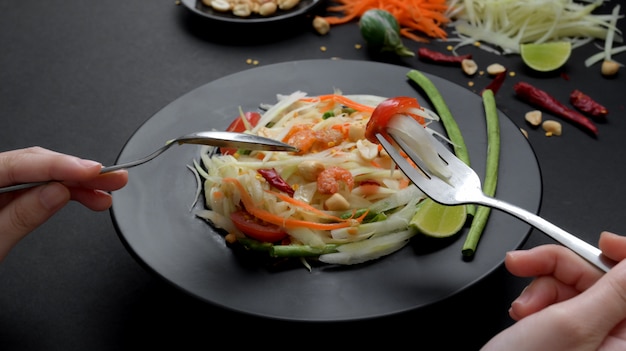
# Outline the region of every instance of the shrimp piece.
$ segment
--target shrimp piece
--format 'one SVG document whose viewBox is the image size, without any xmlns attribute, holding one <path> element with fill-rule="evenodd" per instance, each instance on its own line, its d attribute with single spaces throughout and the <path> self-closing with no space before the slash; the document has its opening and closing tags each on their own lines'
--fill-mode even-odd
<svg viewBox="0 0 626 351">
<path fill-rule="evenodd" d="M 343 181 L 350 191 L 351 191 L 354 186 L 354 178 L 351 173 L 352 172 L 340 167 L 334 166 L 326 169 L 319 174 L 317 178 L 317 189 L 319 193 L 324 194 L 336 194 L 339 190 L 339 181 Z"/>
<path fill-rule="evenodd" d="M 335 146 L 340 144 L 344 141 L 344 137 L 343 133 L 339 130 L 333 129 L 325 129 L 317 132 L 315 136 L 316 140 L 315 147 L 315 151 L 319 151 L 327 149 Z"/>
<path fill-rule="evenodd" d="M 292 127 L 288 135 L 284 138 L 284 142 L 299 149 L 298 154 L 303 154 L 309 152 L 317 140 L 316 133 L 310 125 L 301 125 L 303 124 Z"/>
</svg>

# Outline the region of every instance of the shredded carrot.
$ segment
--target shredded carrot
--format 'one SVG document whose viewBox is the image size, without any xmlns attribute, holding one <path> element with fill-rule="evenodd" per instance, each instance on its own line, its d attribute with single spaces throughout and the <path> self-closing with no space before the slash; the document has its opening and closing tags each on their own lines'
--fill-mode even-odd
<svg viewBox="0 0 626 351">
<path fill-rule="evenodd" d="M 304 227 L 319 230 L 331 230 L 349 227 L 359 223 L 364 219 L 365 214 L 358 218 L 354 219 L 354 218 L 337 223 L 319 223 L 282 217 L 260 208 L 255 205 L 254 201 L 240 182 L 234 178 L 223 178 L 223 181 L 234 184 L 238 189 L 244 206 L 247 211 L 254 216 L 266 222 L 270 223 L 289 229 Z"/>
<path fill-rule="evenodd" d="M 267 192 L 272 194 L 284 201 L 314 213 L 320 216 L 328 218 L 337 221 L 346 221 L 339 217 L 334 216 L 324 212 L 314 207 L 307 203 L 293 198 L 285 194 L 274 192 L 268 190 Z"/>
<path fill-rule="evenodd" d="M 380 9 L 385 10 L 392 14 L 397 20 L 401 27 L 400 34 L 409 39 L 420 42 L 427 42 L 429 38 L 446 39 L 447 34 L 443 27 L 451 21 L 445 14 L 448 7 L 446 0 L 335 0 L 336 5 L 327 6 L 327 12 L 341 12 L 342 16 L 328 16 L 324 18 L 331 26 L 348 23 L 361 17 L 367 10 L 374 9 Z M 423 36 L 416 33 L 421 33 Z"/>
<path fill-rule="evenodd" d="M 405 189 L 409 184 L 409 179 L 404 177 L 400 180 L 399 187 L 401 189 Z"/>
<path fill-rule="evenodd" d="M 328 95 L 323 95 L 315 97 L 308 97 L 300 99 L 307 102 L 324 101 L 331 100 L 342 104 L 348 107 L 364 112 L 373 112 L 375 108 L 370 106 L 364 105 L 354 101 L 344 96 L 336 94 L 326 94 Z"/>
</svg>

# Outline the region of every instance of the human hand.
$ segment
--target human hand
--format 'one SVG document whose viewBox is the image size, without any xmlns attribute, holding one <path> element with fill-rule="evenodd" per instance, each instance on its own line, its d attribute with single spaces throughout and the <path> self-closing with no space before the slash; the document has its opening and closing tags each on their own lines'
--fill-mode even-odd
<svg viewBox="0 0 626 351">
<path fill-rule="evenodd" d="M 609 232 L 603 232 L 600 237 L 599 246 L 605 256 L 619 263 L 604 275 L 596 268 L 569 250 L 559 245 L 545 245 L 526 250 L 508 252 L 504 264 L 512 274 L 522 277 L 536 277 L 512 304 L 509 314 L 517 323 L 498 334 L 485 345 L 482 350 L 574 350 L 626 350 L 626 259 L 626 238 Z"/>
<path fill-rule="evenodd" d="M 93 211 L 102 211 L 108 209 L 112 203 L 111 195 L 106 192 L 117 190 L 123 187 L 128 181 L 128 175 L 126 171 L 118 171 L 100 175 L 101 164 L 48 150 L 40 147 L 32 147 L 27 149 L 14 150 L 0 153 L 0 186 L 5 186 L 21 183 L 53 180 L 59 181 L 29 189 L 0 194 L 0 262 L 4 259 L 10 250 L 24 237 L 47 220 L 71 200 L 77 201 Z"/>
</svg>

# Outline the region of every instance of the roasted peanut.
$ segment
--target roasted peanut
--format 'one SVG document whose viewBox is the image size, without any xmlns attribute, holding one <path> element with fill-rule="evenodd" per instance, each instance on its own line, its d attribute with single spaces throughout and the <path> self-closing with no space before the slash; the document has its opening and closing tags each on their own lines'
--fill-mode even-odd
<svg viewBox="0 0 626 351">
<path fill-rule="evenodd" d="M 318 176 L 321 172 L 325 170 L 325 166 L 321 162 L 317 161 L 310 160 L 306 160 L 298 164 L 297 168 L 301 176 L 307 181 L 316 181 Z"/>
<path fill-rule="evenodd" d="M 362 139 L 357 141 L 356 144 L 357 149 L 362 158 L 370 161 L 375 159 L 378 155 L 378 145 L 371 142 L 366 139 Z"/>
<path fill-rule="evenodd" d="M 324 203 L 324 206 L 326 210 L 333 211 L 345 211 L 349 209 L 350 209 L 350 205 L 348 201 L 342 195 L 338 193 L 335 193 L 329 197 Z"/>
<path fill-rule="evenodd" d="M 313 26 L 316 31 L 320 34 L 323 35 L 327 34 L 330 30 L 330 25 L 327 21 L 327 20 L 322 17 L 318 16 L 316 16 L 313 21 Z"/>
<path fill-rule="evenodd" d="M 461 66 L 464 73 L 468 75 L 474 75 L 477 71 L 478 67 L 475 61 L 471 59 L 465 59 L 461 61 Z"/>
<path fill-rule="evenodd" d="M 530 111 L 525 114 L 525 120 L 530 124 L 535 127 L 540 125 L 542 121 L 542 112 L 538 110 L 532 110 L 534 111 Z"/>
<path fill-rule="evenodd" d="M 545 135 L 548 136 L 560 136 L 562 132 L 562 127 L 561 123 L 558 122 L 553 120 L 547 120 L 542 123 L 542 128 L 546 131 Z"/>
<path fill-rule="evenodd" d="M 231 11 L 231 6 L 229 2 L 225 0 L 203 0 L 203 4 L 210 6 L 215 10 L 221 12 Z"/>
<path fill-rule="evenodd" d="M 496 63 L 492 64 L 487 67 L 487 73 L 490 75 L 496 75 L 505 71 L 506 71 L 506 69 L 503 65 Z"/>
<path fill-rule="evenodd" d="M 601 71 L 602 75 L 607 76 L 611 76 L 617 74 L 618 71 L 620 67 L 620 64 L 614 61 L 610 60 L 604 60 L 601 67 Z"/>
<path fill-rule="evenodd" d="M 357 141 L 365 138 L 365 134 L 366 124 L 362 123 L 355 122 L 350 124 L 348 132 L 348 136 L 349 140 L 353 141 Z"/>
<path fill-rule="evenodd" d="M 523 134 L 526 139 L 528 139 L 528 132 L 524 129 L 520 128 L 521 133 Z"/>
<path fill-rule="evenodd" d="M 246 17 L 250 16 L 252 12 L 250 6 L 250 5 L 241 3 L 243 4 L 237 4 L 233 7 L 232 11 L 235 16 L 242 17 Z"/>
<path fill-rule="evenodd" d="M 258 12 L 261 16 L 268 16 L 274 14 L 277 10 L 277 6 L 275 2 L 269 1 L 270 2 L 266 2 L 261 5 L 260 6 Z"/>
<path fill-rule="evenodd" d="M 289 10 L 293 8 L 299 4 L 299 0 L 276 0 L 279 9 L 280 8 L 282 10 Z"/>
</svg>

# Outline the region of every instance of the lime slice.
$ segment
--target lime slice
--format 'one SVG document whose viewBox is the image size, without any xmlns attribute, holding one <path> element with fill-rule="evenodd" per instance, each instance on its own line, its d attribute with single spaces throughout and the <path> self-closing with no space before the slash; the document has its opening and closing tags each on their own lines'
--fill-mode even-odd
<svg viewBox="0 0 626 351">
<path fill-rule="evenodd" d="M 427 197 L 419 206 L 416 213 L 410 221 L 410 225 L 414 226 L 419 232 L 425 235 L 439 238 L 448 237 L 453 235 L 460 231 L 466 221 L 467 213 L 467 208 L 465 205 L 449 206 L 440 204 Z"/>
<path fill-rule="evenodd" d="M 528 43 L 520 45 L 520 54 L 523 61 L 527 66 L 537 71 L 546 72 L 552 71 L 557 69 L 564 65 L 570 57 L 572 48 L 570 42 L 564 41 L 557 42 L 537 43 Z"/>
</svg>

